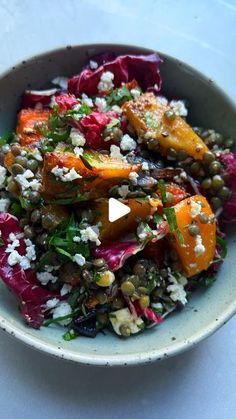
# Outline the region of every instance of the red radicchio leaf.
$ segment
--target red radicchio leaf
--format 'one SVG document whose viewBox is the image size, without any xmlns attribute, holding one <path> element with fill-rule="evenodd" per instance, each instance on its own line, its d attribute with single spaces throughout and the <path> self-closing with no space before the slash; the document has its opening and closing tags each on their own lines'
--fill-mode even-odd
<svg viewBox="0 0 236 419">
<path fill-rule="evenodd" d="M 137 300 L 133 302 L 133 305 L 135 309 L 137 317 L 138 316 L 143 316 L 155 323 L 160 324 L 163 320 L 162 316 L 156 313 L 150 308 L 148 307 L 144 309 L 141 308 L 138 301 Z"/>
<path fill-rule="evenodd" d="M 115 143 L 111 141 L 105 142 L 103 136 L 102 138 L 102 133 L 107 124 L 111 122 L 112 118 L 117 118 L 117 114 L 114 112 L 109 112 L 103 113 L 94 111 L 90 114 L 85 116 L 81 119 L 80 124 L 86 139 L 86 145 L 91 148 L 96 150 L 101 149 L 107 149 L 111 144 Z"/>
<path fill-rule="evenodd" d="M 38 90 L 40 91 L 34 90 L 27 90 L 23 93 L 22 98 L 22 108 L 34 108 L 36 104 L 40 104 L 43 106 L 47 106 L 50 104 L 52 96 L 56 94 L 58 91 L 58 89 L 54 88 L 46 90 Z"/>
<path fill-rule="evenodd" d="M 59 107 L 59 112 L 62 113 L 63 113 L 70 109 L 75 105 L 79 103 L 75 96 L 71 94 L 63 93 L 60 94 L 55 96 L 55 100 Z"/>
<path fill-rule="evenodd" d="M 227 183 L 227 185 L 231 190 L 232 194 L 229 200 L 225 203 L 224 208 L 222 219 L 222 221 L 229 223 L 231 223 L 236 222 L 236 154 L 230 152 L 228 153 L 221 153 L 219 157 L 219 160 L 224 164 L 226 171 L 227 174 L 229 174 L 229 178 L 226 183 Z"/>
<path fill-rule="evenodd" d="M 27 323 L 34 328 L 39 328 L 42 324 L 44 319 L 43 310 L 43 306 L 48 299 L 59 296 L 39 286 L 35 272 L 31 269 L 23 270 L 18 263 L 12 267 L 8 263 L 8 259 L 9 253 L 4 253 L 9 242 L 8 238 L 10 233 L 17 235 L 23 233 L 19 226 L 18 220 L 10 214 L 6 213 L 0 213 L 0 230 L 2 234 L 1 237 L 3 239 L 4 245 L 0 246 L 0 277 L 11 291 L 18 297 L 20 303 L 22 315 Z M 20 244 L 16 249 L 20 255 L 25 255 L 26 247 L 24 239 L 19 239 Z"/>
<path fill-rule="evenodd" d="M 87 66 L 80 74 L 73 77 L 68 81 L 68 91 L 76 95 L 83 93 L 90 95 L 96 95 L 98 92 L 97 86 L 100 80 L 102 73 L 106 71 L 111 71 L 114 75 L 113 85 L 118 88 L 122 82 L 126 83 L 134 79 L 135 79 L 144 91 L 148 88 L 157 85 L 157 90 L 160 90 L 161 84 L 161 79 L 158 66 L 162 61 L 158 54 L 155 53 L 147 55 L 126 55 L 113 58 L 114 56 L 110 54 L 102 54 L 101 56 L 93 57 L 92 60 L 96 61 L 99 66 L 96 70 L 92 70 Z"/>
</svg>

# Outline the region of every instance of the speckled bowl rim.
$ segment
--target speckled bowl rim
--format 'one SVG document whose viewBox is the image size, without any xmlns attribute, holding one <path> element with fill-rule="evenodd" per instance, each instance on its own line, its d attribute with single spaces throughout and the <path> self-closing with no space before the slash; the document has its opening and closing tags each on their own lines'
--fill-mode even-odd
<svg viewBox="0 0 236 419">
<path fill-rule="evenodd" d="M 162 360 L 173 356 L 190 349 L 198 344 L 198 343 L 212 334 L 225 324 L 236 312 L 236 299 L 235 302 L 231 303 L 225 310 L 219 314 L 217 322 L 213 321 L 208 325 L 192 335 L 178 343 L 172 343 L 171 348 L 141 352 L 139 354 L 113 355 L 108 356 L 104 355 L 75 353 L 69 349 L 63 349 L 56 345 L 49 343 L 44 343 L 41 339 L 30 334 L 26 326 L 24 331 L 15 326 L 10 322 L 0 315 L 0 328 L 5 332 L 21 341 L 30 347 L 58 358 L 76 362 L 80 364 L 99 366 L 122 366 L 143 364 Z M 49 54 L 62 53 L 67 49 L 82 47 L 90 49 L 103 46 L 111 49 L 112 47 L 130 48 L 142 49 L 143 52 L 149 53 L 153 50 L 140 45 L 105 43 L 95 43 L 91 44 L 83 44 L 69 45 L 44 52 L 28 58 L 24 58 L 22 62 L 10 67 L 0 74 L 0 78 L 2 78 L 19 67 L 24 66 L 27 62 L 47 58 Z M 211 83 L 221 96 L 236 110 L 235 105 L 231 98 L 211 79 L 198 70 L 175 57 L 169 55 L 158 50 L 159 54 L 175 61 L 191 71 L 207 83 Z"/>
</svg>

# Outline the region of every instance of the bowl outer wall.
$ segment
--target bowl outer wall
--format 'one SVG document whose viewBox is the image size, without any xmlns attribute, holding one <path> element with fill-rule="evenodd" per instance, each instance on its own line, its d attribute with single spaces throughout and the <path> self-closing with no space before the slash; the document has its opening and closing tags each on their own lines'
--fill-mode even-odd
<svg viewBox="0 0 236 419">
<path fill-rule="evenodd" d="M 162 325 L 126 340 L 119 339 L 111 334 L 99 335 L 96 339 L 80 338 L 70 342 L 63 341 L 62 336 L 63 330 L 58 327 L 43 328 L 39 331 L 29 328 L 24 324 L 18 311 L 15 299 L 8 291 L 3 283 L 0 284 L 0 327 L 32 347 L 62 358 L 90 365 L 131 365 L 149 362 L 171 356 L 188 349 L 215 331 L 231 317 L 236 312 L 236 271 L 233 256 L 235 252 L 235 230 L 231 229 L 229 237 L 229 255 L 218 275 L 217 281 L 209 288 L 195 292 L 185 309 L 168 317 Z M 97 44 L 69 47 L 49 52 L 25 61 L 6 72 L 0 78 L 0 133 L 8 132 L 15 127 L 16 114 L 19 104 L 21 93 L 26 88 L 40 88 L 53 78 L 59 75 L 70 76 L 79 72 L 82 66 L 92 55 L 106 51 L 113 51 L 118 54 L 136 53 L 141 54 L 152 52 L 148 49 L 125 45 Z M 236 107 L 220 88 L 216 86 L 214 82 L 179 60 L 161 53 L 164 62 L 161 67 L 161 71 L 163 82 L 162 92 L 171 98 L 181 98 L 189 100 L 190 112 L 190 122 L 197 125 L 216 129 L 226 136 L 234 136 L 236 131 Z"/>
</svg>

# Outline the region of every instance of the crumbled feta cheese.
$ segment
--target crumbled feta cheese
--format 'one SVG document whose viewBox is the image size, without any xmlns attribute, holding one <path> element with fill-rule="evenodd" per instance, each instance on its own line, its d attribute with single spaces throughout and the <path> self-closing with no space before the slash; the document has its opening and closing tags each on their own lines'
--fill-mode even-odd
<svg viewBox="0 0 236 419">
<path fill-rule="evenodd" d="M 191 216 L 192 218 L 196 218 L 201 212 L 202 208 L 200 204 L 192 199 L 191 202 Z"/>
<path fill-rule="evenodd" d="M 176 279 L 174 275 L 172 275 L 169 270 L 168 277 L 168 278 L 171 284 L 169 286 L 168 284 L 167 290 L 170 294 L 170 298 L 174 301 L 179 301 L 184 305 L 187 303 L 186 294 L 184 287 L 187 283 L 187 279 L 182 275 L 177 278 Z"/>
<path fill-rule="evenodd" d="M 12 266 L 16 265 L 16 264 L 21 262 L 22 258 L 22 256 L 17 252 L 19 251 L 13 250 L 9 255 L 7 260 L 9 265 Z"/>
<path fill-rule="evenodd" d="M 16 248 L 20 246 L 20 242 L 19 239 L 15 238 L 16 239 L 12 240 L 12 242 L 8 244 L 6 249 L 5 252 L 8 253 L 12 253 Z"/>
<path fill-rule="evenodd" d="M 45 303 L 46 309 L 52 309 L 56 307 L 60 301 L 58 298 L 54 298 L 47 300 L 46 305 Z"/>
<path fill-rule="evenodd" d="M 57 306 L 56 306 L 53 312 L 53 318 L 55 319 L 66 316 L 70 315 L 72 311 L 71 306 L 66 302 L 61 301 Z M 59 323 L 64 326 L 65 326 L 71 322 L 71 318 L 70 318 L 59 321 Z"/>
<path fill-rule="evenodd" d="M 118 310 L 110 313 L 110 321 L 115 332 L 119 335 L 121 335 L 120 328 L 123 324 L 128 325 L 131 331 L 131 334 L 134 334 L 139 333 L 144 323 L 141 317 L 134 318 L 127 307 L 122 309 Z"/>
<path fill-rule="evenodd" d="M 43 159 L 43 158 L 40 152 L 37 148 L 34 148 L 34 149 L 30 151 L 30 155 L 36 160 L 38 161 L 42 161 Z"/>
<path fill-rule="evenodd" d="M 83 135 L 78 129 L 72 128 L 70 134 L 70 138 L 73 146 L 84 146 L 86 141 L 86 140 Z"/>
<path fill-rule="evenodd" d="M 34 260 L 36 259 L 35 246 L 35 244 L 34 246 L 30 239 L 25 239 L 24 242 L 25 240 L 26 248 L 26 257 L 30 260 Z"/>
<path fill-rule="evenodd" d="M 85 93 L 82 93 L 81 98 L 82 96 L 82 103 L 89 107 L 93 107 L 93 103 L 92 99 L 88 97 Z"/>
<path fill-rule="evenodd" d="M 96 61 L 92 60 L 90 60 L 89 63 L 90 68 L 93 70 L 97 69 L 98 67 L 98 63 Z"/>
<path fill-rule="evenodd" d="M 169 105 L 177 116 L 181 116 L 186 117 L 188 115 L 188 111 L 185 105 L 184 101 L 180 100 L 172 100 L 169 104 Z"/>
<path fill-rule="evenodd" d="M 114 78 L 114 74 L 112 72 L 108 71 L 104 72 L 103 72 L 101 76 L 100 81 L 97 86 L 99 91 L 102 92 L 106 92 L 111 90 L 114 86 L 113 82 L 112 82 Z"/>
<path fill-rule="evenodd" d="M 20 265 L 23 270 L 29 269 L 31 265 L 30 264 L 30 259 L 29 261 L 28 257 L 24 256 L 22 256 L 22 258 L 20 262 Z"/>
<path fill-rule="evenodd" d="M 43 285 L 47 285 L 50 282 L 54 284 L 57 281 L 58 277 L 54 275 L 49 272 L 38 272 L 37 274 L 37 278 L 39 282 Z"/>
<path fill-rule="evenodd" d="M 119 187 L 118 190 L 118 194 L 123 198 L 125 198 L 128 194 L 130 192 L 129 187 L 128 185 L 123 185 Z"/>
<path fill-rule="evenodd" d="M 57 77 L 55 77 L 52 81 L 53 84 L 59 86 L 64 90 L 67 90 L 68 80 L 68 78 L 67 77 L 59 76 Z"/>
<path fill-rule="evenodd" d="M 107 105 L 105 98 L 103 98 L 97 97 L 95 100 L 95 104 L 98 109 L 99 112 L 104 112 L 106 111 Z"/>
<path fill-rule="evenodd" d="M 161 105 L 166 106 L 168 105 L 168 101 L 167 98 L 161 95 L 159 95 L 156 97 L 157 103 L 158 101 Z"/>
<path fill-rule="evenodd" d="M 84 151 L 85 150 L 81 147 L 76 147 L 74 148 L 74 152 L 77 158 L 78 157 L 79 157 L 83 155 Z"/>
<path fill-rule="evenodd" d="M 78 253 L 74 255 L 73 260 L 75 262 L 80 266 L 83 266 L 86 262 L 86 260 L 83 255 L 82 255 Z"/>
<path fill-rule="evenodd" d="M 71 291 L 72 287 L 70 284 L 65 283 L 62 287 L 60 291 L 60 295 L 62 296 L 66 295 Z"/>
<path fill-rule="evenodd" d="M 142 165 L 142 170 L 146 171 L 149 170 L 149 166 L 147 162 L 143 162 Z"/>
<path fill-rule="evenodd" d="M 130 172 L 129 176 L 129 180 L 135 185 L 137 185 L 137 180 L 139 176 L 138 173 L 134 172 Z"/>
<path fill-rule="evenodd" d="M 6 176 L 7 171 L 6 168 L 0 165 L 0 189 L 2 189 L 3 188 L 5 184 Z"/>
<path fill-rule="evenodd" d="M 122 115 L 122 111 L 123 112 L 121 107 L 117 105 L 113 105 L 111 108 L 111 110 L 115 112 L 120 115 L 121 113 Z"/>
<path fill-rule="evenodd" d="M 130 90 L 130 92 L 134 99 L 137 99 L 140 95 L 141 93 L 139 89 L 134 88 Z"/>
<path fill-rule="evenodd" d="M 19 174 L 15 176 L 15 179 L 17 182 L 21 187 L 22 191 L 24 191 L 28 189 L 33 189 L 31 190 L 37 191 L 40 189 L 41 185 L 41 183 L 36 179 L 34 179 L 30 181 L 27 179 L 31 179 L 34 178 L 34 174 L 31 170 L 27 169 L 23 174 Z"/>
<path fill-rule="evenodd" d="M 96 225 L 93 226 L 89 226 L 84 229 L 80 230 L 81 240 L 81 241 L 85 242 L 90 241 L 95 242 L 98 247 L 101 243 L 99 239 L 99 227 Z"/>
<path fill-rule="evenodd" d="M 125 134 L 122 138 L 120 144 L 120 146 L 121 150 L 126 151 L 130 151 L 135 150 L 137 145 L 134 139 L 127 134 Z"/>
<path fill-rule="evenodd" d="M 6 198 L 1 198 L 0 201 L 0 212 L 7 212 L 10 205 L 10 199 Z"/>
<path fill-rule="evenodd" d="M 55 270 L 56 272 L 56 270 L 60 269 L 60 265 L 45 265 L 44 268 L 45 271 L 49 272 L 53 272 Z"/>
<path fill-rule="evenodd" d="M 115 158 L 121 159 L 123 160 L 125 159 L 121 152 L 119 147 L 115 145 L 111 145 L 110 150 L 110 157 Z"/>
<path fill-rule="evenodd" d="M 75 169 L 75 168 L 70 169 L 70 170 L 66 167 L 59 168 L 59 166 L 57 165 L 51 170 L 51 174 L 52 173 L 63 182 L 70 182 L 76 179 L 82 178 L 82 176 L 77 173 Z"/>
<path fill-rule="evenodd" d="M 202 243 L 202 239 L 201 235 L 197 235 L 195 239 L 196 241 L 196 247 L 195 245 L 194 249 L 196 256 L 199 256 L 204 253 L 206 249 L 205 250 L 205 246 Z"/>
</svg>

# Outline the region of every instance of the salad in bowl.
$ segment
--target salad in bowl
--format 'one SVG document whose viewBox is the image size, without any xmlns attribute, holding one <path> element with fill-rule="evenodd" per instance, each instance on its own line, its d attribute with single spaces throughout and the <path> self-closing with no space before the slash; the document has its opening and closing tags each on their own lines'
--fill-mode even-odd
<svg viewBox="0 0 236 419">
<path fill-rule="evenodd" d="M 158 54 L 116 56 L 108 53 L 92 57 L 80 73 L 70 78 L 60 77 L 53 79 L 50 88 L 45 90 L 26 90 L 22 95 L 21 107 L 18 112 L 15 132 L 1 137 L 0 195 L 0 277 L 17 298 L 22 317 L 29 326 L 35 328 L 61 326 L 64 339 L 68 341 L 81 336 L 94 337 L 109 330 L 121 337 L 129 337 L 161 323 L 168 314 L 184 308 L 193 291 L 201 284 L 208 286 L 217 278 L 217 271 L 227 254 L 224 226 L 236 220 L 236 203 L 235 192 L 236 158 L 231 149 L 234 142 L 211 129 L 193 126 L 188 123 L 188 103 L 184 98 L 166 97 L 162 94 L 161 66 L 162 60 Z M 109 202 L 112 197 L 129 208 L 128 214 L 114 221 L 109 221 Z"/>
</svg>

